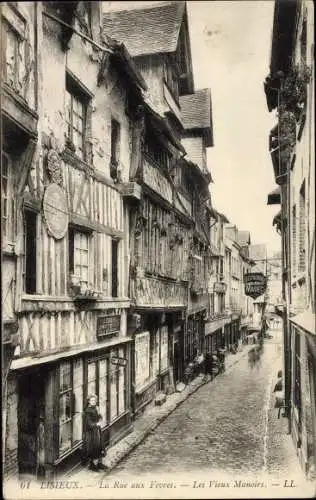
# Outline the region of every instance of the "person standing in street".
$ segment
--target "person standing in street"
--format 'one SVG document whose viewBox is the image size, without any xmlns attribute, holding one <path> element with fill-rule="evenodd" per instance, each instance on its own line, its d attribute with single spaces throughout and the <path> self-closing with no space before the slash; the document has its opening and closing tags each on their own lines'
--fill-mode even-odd
<svg viewBox="0 0 316 500">
<path fill-rule="evenodd" d="M 85 410 L 85 435 L 84 435 L 86 455 L 89 461 L 89 468 L 94 471 L 107 470 L 107 467 L 102 462 L 102 457 L 105 456 L 105 452 L 103 448 L 101 426 L 102 417 L 97 406 L 97 398 L 94 394 L 89 396 L 88 400 L 88 404 Z"/>
</svg>

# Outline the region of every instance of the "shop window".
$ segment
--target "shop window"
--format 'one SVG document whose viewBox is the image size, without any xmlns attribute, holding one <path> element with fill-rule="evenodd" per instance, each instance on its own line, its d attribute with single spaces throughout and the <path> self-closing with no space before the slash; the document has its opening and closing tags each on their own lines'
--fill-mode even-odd
<svg viewBox="0 0 316 500">
<path fill-rule="evenodd" d="M 82 89 L 78 83 L 67 73 L 66 76 L 66 109 L 67 145 L 81 160 L 86 160 L 86 136 L 87 126 L 88 106 L 90 98 Z"/>
<path fill-rule="evenodd" d="M 98 394 L 98 398 L 100 413 L 105 422 L 109 421 L 108 420 L 107 413 L 107 402 L 108 398 L 107 394 L 108 388 L 108 359 L 100 359 L 98 363 L 99 365 L 99 381 Z"/>
<path fill-rule="evenodd" d="M 81 287 L 83 285 L 88 286 L 89 278 L 89 240 L 90 236 L 89 233 L 75 230 L 76 229 L 69 227 L 69 274 L 74 276 L 80 283 Z"/>
<path fill-rule="evenodd" d="M 82 423 L 83 401 L 83 367 L 82 360 L 77 360 L 73 361 L 67 361 L 61 364 L 59 368 L 59 455 L 62 455 L 73 447 L 77 443 L 81 441 L 82 437 Z"/>
<path fill-rule="evenodd" d="M 87 376 L 86 391 L 87 397 L 92 394 L 94 394 L 97 396 L 99 409 L 103 420 L 103 424 L 108 424 L 108 410 L 107 406 L 108 402 L 108 363 L 109 363 L 107 358 L 103 358 L 99 359 L 90 360 L 87 364 Z"/>
<path fill-rule="evenodd" d="M 112 279 L 112 284 L 111 288 L 112 292 L 112 296 L 113 298 L 118 297 L 118 244 L 119 244 L 118 240 L 114 239 L 112 239 L 112 269 L 111 273 Z"/>
<path fill-rule="evenodd" d="M 126 367 L 111 363 L 110 368 L 110 418 L 111 422 L 120 416 L 126 409 Z M 125 358 L 125 349 L 123 348 L 111 350 L 111 356 L 116 357 Z"/>
<path fill-rule="evenodd" d="M 30 210 L 24 209 L 24 255 L 23 276 L 23 280 L 24 292 L 27 294 L 36 294 L 36 283 L 37 261 L 36 257 L 37 243 L 36 233 L 37 231 L 37 213 Z"/>
<path fill-rule="evenodd" d="M 13 187 L 13 181 L 12 168 L 10 159 L 8 155 L 2 152 L 1 157 L 1 195 L 2 193 L 1 202 L 1 211 L 2 233 L 2 238 L 6 241 L 12 241 L 13 239 L 14 206 Z"/>
<path fill-rule="evenodd" d="M 304 181 L 300 190 L 299 199 L 299 271 L 304 273 L 306 267 L 305 254 L 305 221 L 306 213 L 305 190 L 305 181 Z"/>
<path fill-rule="evenodd" d="M 168 326 L 162 326 L 161 329 L 161 338 L 160 336 L 161 342 L 161 354 L 160 367 L 160 371 L 162 372 L 168 369 L 169 365 L 168 348 Z"/>
<path fill-rule="evenodd" d="M 135 336 L 135 379 L 136 391 L 140 390 L 149 383 L 151 377 L 150 368 L 150 332 L 143 332 Z"/>
</svg>

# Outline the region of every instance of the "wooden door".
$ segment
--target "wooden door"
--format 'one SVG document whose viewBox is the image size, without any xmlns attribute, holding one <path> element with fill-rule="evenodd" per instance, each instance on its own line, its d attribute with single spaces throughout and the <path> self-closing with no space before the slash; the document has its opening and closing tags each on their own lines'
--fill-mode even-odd
<svg viewBox="0 0 316 500">
<path fill-rule="evenodd" d="M 43 434 L 44 396 L 44 391 L 43 376 L 38 372 L 32 372 L 21 375 L 19 382 L 18 422 L 18 452 L 19 474 L 30 474 L 36 476 L 41 475 L 39 466 L 43 463 L 44 443 L 42 438 Z"/>
</svg>

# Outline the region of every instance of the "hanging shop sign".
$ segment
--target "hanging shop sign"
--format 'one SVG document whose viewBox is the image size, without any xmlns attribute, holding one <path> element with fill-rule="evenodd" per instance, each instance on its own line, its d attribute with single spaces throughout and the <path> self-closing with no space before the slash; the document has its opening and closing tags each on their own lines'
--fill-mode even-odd
<svg viewBox="0 0 316 500">
<path fill-rule="evenodd" d="M 118 357 L 111 357 L 111 363 L 114 365 L 123 366 L 123 367 L 127 366 L 127 360 L 126 358 Z"/>
<path fill-rule="evenodd" d="M 266 276 L 262 273 L 258 272 L 256 273 L 247 273 L 244 275 L 245 293 L 246 296 L 250 296 L 251 298 L 255 299 L 262 295 L 266 290 L 267 281 Z"/>
<path fill-rule="evenodd" d="M 215 284 L 214 282 L 214 292 L 219 293 L 225 293 L 227 288 L 227 284 L 225 283 L 220 282 L 216 282 Z"/>
<path fill-rule="evenodd" d="M 66 195 L 64 189 L 54 182 L 46 188 L 43 199 L 43 210 L 45 219 L 49 234 L 55 239 L 58 240 L 62 239 L 65 235 L 68 229 L 69 215 Z"/>
</svg>

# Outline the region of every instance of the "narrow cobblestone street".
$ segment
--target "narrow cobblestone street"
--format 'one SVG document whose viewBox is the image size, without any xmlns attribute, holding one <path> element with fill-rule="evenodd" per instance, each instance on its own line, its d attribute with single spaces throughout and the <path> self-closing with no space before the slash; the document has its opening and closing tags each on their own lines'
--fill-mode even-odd
<svg viewBox="0 0 316 500">
<path fill-rule="evenodd" d="M 166 474 L 205 473 L 209 476 L 221 474 L 245 477 L 257 477 L 271 473 L 279 485 L 281 477 L 299 477 L 299 466 L 290 437 L 286 435 L 286 421 L 281 417 L 277 419 L 277 411 L 274 407 L 273 389 L 278 369 L 282 368 L 282 354 L 280 338 L 276 333 L 273 339 L 266 341 L 261 359 L 253 367 L 249 363 L 248 357 L 244 356 L 241 360 L 212 382 L 202 387 L 178 408 L 139 446 L 105 478 L 110 481 L 114 479 L 140 478 L 147 476 L 162 476 Z"/>
</svg>

